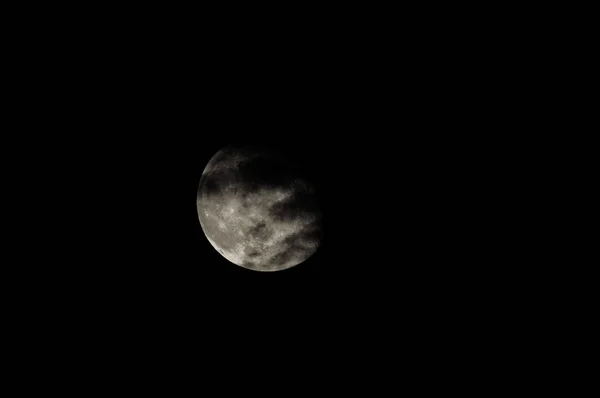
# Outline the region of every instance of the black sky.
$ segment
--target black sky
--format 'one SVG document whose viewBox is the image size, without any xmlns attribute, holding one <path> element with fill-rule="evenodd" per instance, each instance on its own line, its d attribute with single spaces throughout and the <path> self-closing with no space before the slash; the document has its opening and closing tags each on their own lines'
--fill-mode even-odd
<svg viewBox="0 0 600 398">
<path fill-rule="evenodd" d="M 60 109 L 43 116 L 45 125 L 74 132 L 74 138 L 63 138 L 66 156 L 56 156 L 70 177 L 66 189 L 44 189 L 67 204 L 70 213 L 76 213 L 76 226 L 68 226 L 71 236 L 55 246 L 62 260 L 54 267 L 42 267 L 38 275 L 50 298 L 63 297 L 59 307 L 71 323 L 122 330 L 141 351 L 154 342 L 197 355 L 208 346 L 300 350 L 306 340 L 343 352 L 387 350 L 394 342 L 424 341 L 430 345 L 476 322 L 481 327 L 496 302 L 497 277 L 508 272 L 495 239 L 487 232 L 503 210 L 490 202 L 502 193 L 492 185 L 494 144 L 482 136 L 499 132 L 500 123 L 481 96 L 495 81 L 481 68 L 474 71 L 467 51 L 434 51 L 409 39 L 404 46 L 390 40 L 314 40 L 315 45 L 294 46 L 290 40 L 267 46 L 252 45 L 241 38 L 185 32 L 179 26 L 165 41 L 162 33 L 145 40 L 84 36 L 77 45 L 52 50 L 41 60 L 50 65 L 44 93 L 61 93 L 47 98 Z M 312 173 L 324 208 L 325 236 L 319 251 L 303 264 L 283 272 L 259 273 L 243 269 L 222 258 L 206 240 L 197 217 L 196 196 L 201 173 L 212 156 L 224 146 L 241 143 L 265 143 L 292 151 Z M 75 59 L 66 66 L 49 61 Z M 444 48 L 442 35 L 435 43 Z M 61 226 L 60 211 L 53 209 Z"/>
<path fill-rule="evenodd" d="M 364 61 L 351 68 L 343 58 L 331 58 L 309 68 L 305 63 L 282 63 L 266 69 L 258 65 L 264 54 L 255 52 L 250 59 L 234 61 L 223 69 L 222 60 L 182 55 L 148 68 L 139 55 L 128 58 L 127 71 L 120 69 L 100 82 L 92 81 L 86 90 L 96 90 L 95 107 L 82 104 L 76 118 L 90 127 L 92 144 L 78 154 L 92 165 L 90 194 L 102 204 L 94 220 L 110 231 L 87 258 L 94 260 L 96 252 L 109 266 L 101 283 L 116 283 L 134 295 L 137 289 L 150 300 L 181 300 L 184 308 L 252 305 L 255 310 L 286 307 L 290 301 L 299 305 L 339 299 L 348 303 L 368 302 L 382 294 L 386 306 L 414 293 L 427 299 L 447 297 L 471 270 L 465 264 L 474 252 L 469 242 L 476 233 L 465 226 L 473 221 L 464 210 L 478 205 L 480 176 L 473 171 L 469 123 L 475 120 L 460 107 L 439 103 L 439 95 L 448 92 L 417 65 L 403 65 L 401 77 L 384 64 L 372 69 Z M 282 273 L 260 274 L 244 270 L 222 259 L 204 237 L 196 214 L 195 199 L 200 176 L 209 159 L 223 146 L 239 143 L 265 143 L 292 151 L 314 175 L 325 209 L 326 233 L 323 247 L 307 263 Z M 351 312 L 352 303 L 343 307 Z"/>
</svg>

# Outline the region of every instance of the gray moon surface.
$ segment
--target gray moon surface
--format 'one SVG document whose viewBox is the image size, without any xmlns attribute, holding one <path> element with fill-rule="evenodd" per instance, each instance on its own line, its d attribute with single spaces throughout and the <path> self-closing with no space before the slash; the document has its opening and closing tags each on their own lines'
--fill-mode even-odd
<svg viewBox="0 0 600 398">
<path fill-rule="evenodd" d="M 266 147 L 226 147 L 216 153 L 210 160 L 202 173 L 197 194 L 197 209 L 200 223 L 207 240 L 224 258 L 237 265 L 254 271 L 276 271 L 288 269 L 304 262 L 316 252 L 321 243 L 323 234 L 322 213 L 316 196 L 315 187 L 295 164 L 281 153 Z"/>
</svg>

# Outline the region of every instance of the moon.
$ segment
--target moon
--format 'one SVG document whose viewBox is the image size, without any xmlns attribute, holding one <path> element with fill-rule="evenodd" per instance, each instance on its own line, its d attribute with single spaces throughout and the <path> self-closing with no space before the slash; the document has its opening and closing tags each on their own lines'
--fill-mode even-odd
<svg viewBox="0 0 600 398">
<path fill-rule="evenodd" d="M 207 240 L 225 259 L 241 267 L 256 271 L 278 271 L 288 269 L 304 262 L 315 253 L 321 244 L 323 233 L 321 212 L 315 187 L 299 166 L 281 152 L 265 147 L 224 147 L 212 157 L 202 173 L 197 194 L 197 209 L 200 223 Z"/>
</svg>

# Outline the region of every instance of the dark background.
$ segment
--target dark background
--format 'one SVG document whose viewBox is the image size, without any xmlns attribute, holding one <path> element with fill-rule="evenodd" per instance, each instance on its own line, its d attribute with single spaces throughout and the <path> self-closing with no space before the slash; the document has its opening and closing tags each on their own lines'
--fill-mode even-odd
<svg viewBox="0 0 600 398">
<path fill-rule="evenodd" d="M 286 80 L 271 72 L 258 71 L 248 80 L 262 83 L 248 87 L 244 82 L 209 67 L 203 87 L 197 87 L 187 79 L 176 80 L 172 88 L 155 89 L 152 93 L 119 98 L 118 92 L 100 98 L 104 101 L 97 135 L 104 141 L 91 150 L 96 175 L 84 197 L 92 196 L 95 210 L 82 221 L 96 225 L 83 246 L 75 249 L 78 259 L 74 276 L 69 265 L 67 281 L 87 298 L 78 304 L 106 312 L 110 323 L 116 318 L 136 329 L 151 325 L 164 333 L 183 333 L 183 342 L 195 333 L 214 334 L 215 338 L 234 336 L 271 343 L 295 335 L 335 336 L 339 333 L 356 333 L 364 327 L 381 337 L 400 329 L 421 336 L 452 324 L 477 320 L 490 303 L 483 298 L 492 286 L 496 252 L 484 251 L 489 239 L 481 227 L 494 210 L 483 205 L 490 192 L 482 188 L 483 171 L 472 167 L 474 158 L 487 156 L 485 146 L 469 153 L 479 138 L 464 136 L 456 122 L 443 116 L 450 105 L 440 107 L 430 102 L 417 102 L 423 86 L 408 82 L 398 92 L 400 100 L 382 94 L 383 85 L 374 89 L 356 88 L 349 80 L 324 99 L 321 88 L 332 84 L 327 76 L 314 75 L 309 87 L 289 76 Z M 325 238 L 319 251 L 305 263 L 284 272 L 265 274 L 241 269 L 221 257 L 204 237 L 196 212 L 196 193 L 200 176 L 208 160 L 223 146 L 248 141 L 264 142 L 294 151 L 315 178 L 325 211 Z M 130 80 L 123 78 L 114 81 L 123 85 Z M 420 73 L 411 79 L 425 79 Z"/>
<path fill-rule="evenodd" d="M 552 146 L 573 129 L 571 116 L 552 139 L 543 122 L 553 125 L 560 115 L 556 76 L 563 75 L 572 87 L 571 74 L 554 72 L 578 57 L 563 57 L 557 47 L 571 44 L 560 20 L 545 13 L 552 7 L 521 8 L 418 4 L 423 10 L 374 9 L 348 4 L 289 10 L 222 4 L 226 10 L 186 9 L 150 4 L 86 9 L 52 4 L 23 4 L 23 13 L 8 12 L 3 57 L 5 84 L 14 87 L 2 109 L 17 122 L 6 124 L 2 150 L 6 161 L 4 177 L 19 180 L 19 189 L 5 189 L 4 196 L 17 199 L 21 206 L 4 206 L 7 217 L 16 216 L 19 228 L 7 227 L 6 248 L 16 250 L 3 264 L 4 308 L 16 316 L 5 321 L 8 346 L 18 353 L 9 367 L 26 378 L 20 386 L 108 388 L 113 380 L 156 391 L 161 383 L 170 396 L 180 386 L 208 392 L 214 383 L 220 389 L 283 386 L 278 393 L 328 385 L 369 396 L 377 389 L 406 391 L 408 384 L 439 389 L 511 386 L 510 380 L 528 380 L 541 361 L 554 366 L 557 351 L 552 332 L 573 326 L 555 315 L 558 310 L 573 312 L 564 283 L 547 280 L 548 273 L 562 277 L 572 260 L 560 261 L 553 271 L 541 255 L 552 257 L 557 249 L 538 230 L 556 231 L 555 208 L 547 206 L 565 190 L 554 182 L 555 175 L 573 176 L 561 166 L 570 160 Z M 218 149 L 242 141 L 291 148 L 315 176 L 325 211 L 325 238 L 319 251 L 305 263 L 287 271 L 269 274 L 251 272 L 226 262 L 206 241 L 197 218 L 195 198 L 202 169 Z M 531 195 L 545 177 L 554 188 L 546 195 Z M 23 246 L 12 246 L 13 237 L 23 238 Z M 548 171 L 552 158 L 562 165 Z"/>
<path fill-rule="evenodd" d="M 503 204 L 518 200 L 517 194 L 501 189 L 500 168 L 511 160 L 496 163 L 498 149 L 507 138 L 503 115 L 512 105 L 502 94 L 510 80 L 494 51 L 494 38 L 457 30 L 449 37 L 446 31 L 404 26 L 394 35 L 376 31 L 369 40 L 364 34 L 333 30 L 327 34 L 281 36 L 270 30 L 260 37 L 173 21 L 166 26 L 146 21 L 151 28 L 106 27 L 81 34 L 82 26 L 64 28 L 64 36 L 35 36 L 35 60 L 24 66 L 44 112 L 33 116 L 52 132 L 35 143 L 39 148 L 61 147 L 50 155 L 59 170 L 39 170 L 50 182 L 39 190 L 44 205 L 55 218 L 47 234 L 54 242 L 39 253 L 58 260 L 51 266 L 45 262 L 29 268 L 44 299 L 35 303 L 47 318 L 44 327 L 61 331 L 62 338 L 94 342 L 95 349 L 139 358 L 176 357 L 181 367 L 216 347 L 241 360 L 269 352 L 289 357 L 325 353 L 338 359 L 401 350 L 417 353 L 458 350 L 501 328 L 498 309 L 512 293 L 503 290 L 502 281 L 519 275 L 503 255 L 503 247 L 512 243 L 510 235 L 495 227 L 506 211 Z M 211 157 L 223 146 L 241 142 L 260 142 L 292 149 L 314 176 L 325 211 L 325 238 L 318 252 L 305 263 L 286 271 L 266 274 L 242 269 L 221 258 L 204 237 L 196 212 L 196 194 L 201 173 Z"/>
</svg>

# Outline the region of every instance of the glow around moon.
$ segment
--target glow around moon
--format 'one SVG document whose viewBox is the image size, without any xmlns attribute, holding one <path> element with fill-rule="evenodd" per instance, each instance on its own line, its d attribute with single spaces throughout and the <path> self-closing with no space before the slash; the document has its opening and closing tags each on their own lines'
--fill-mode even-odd
<svg viewBox="0 0 600 398">
<path fill-rule="evenodd" d="M 282 157 L 270 151 L 247 148 L 226 148 L 218 152 L 210 161 L 203 172 L 198 189 L 197 206 L 200 223 L 209 242 L 224 258 L 237 265 L 257 271 L 276 271 L 290 268 L 303 262 L 317 251 L 322 236 L 321 213 L 317 204 L 314 187 Z"/>
</svg>

